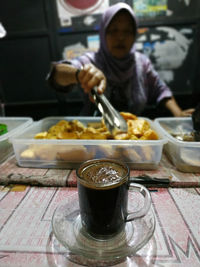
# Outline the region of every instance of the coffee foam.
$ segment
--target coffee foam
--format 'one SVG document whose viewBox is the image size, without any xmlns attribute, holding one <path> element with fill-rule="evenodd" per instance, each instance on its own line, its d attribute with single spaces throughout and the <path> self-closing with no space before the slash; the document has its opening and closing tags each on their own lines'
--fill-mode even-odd
<svg viewBox="0 0 200 267">
<path fill-rule="evenodd" d="M 91 183 L 97 187 L 101 186 L 103 187 L 112 185 L 117 184 L 121 181 L 123 181 L 124 177 L 125 177 L 127 172 L 125 168 L 122 166 L 113 163 L 105 162 L 101 162 L 99 163 L 95 163 L 86 167 L 82 169 L 81 176 L 82 180 L 83 180 L 88 183 Z"/>
</svg>

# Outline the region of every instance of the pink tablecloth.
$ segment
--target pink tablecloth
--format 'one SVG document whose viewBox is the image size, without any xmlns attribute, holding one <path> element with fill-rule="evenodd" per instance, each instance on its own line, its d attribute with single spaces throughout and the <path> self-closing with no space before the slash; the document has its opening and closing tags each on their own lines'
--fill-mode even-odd
<svg viewBox="0 0 200 267">
<path fill-rule="evenodd" d="M 0 266 L 5 267 L 45 267 L 56 266 L 75 267 L 80 265 L 71 262 L 65 257 L 63 253 L 56 252 L 52 252 L 49 242 L 52 231 L 51 224 L 52 216 L 56 207 L 64 201 L 69 201 L 72 196 L 77 193 L 76 188 L 32 187 L 15 186 L 11 189 L 0 186 Z M 193 267 L 200 266 L 200 188 L 178 189 L 159 189 L 155 192 L 151 192 L 152 200 L 153 204 L 152 209 L 156 219 L 156 228 L 153 236 L 148 243 L 133 256 L 125 259 L 122 263 L 115 265 L 116 267 L 153 266 L 170 266 Z"/>
</svg>

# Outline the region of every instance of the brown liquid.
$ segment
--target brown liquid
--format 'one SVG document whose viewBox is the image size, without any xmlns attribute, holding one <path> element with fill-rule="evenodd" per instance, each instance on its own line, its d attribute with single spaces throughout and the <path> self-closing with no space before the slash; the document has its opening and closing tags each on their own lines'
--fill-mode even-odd
<svg viewBox="0 0 200 267">
<path fill-rule="evenodd" d="M 87 183 L 91 183 L 87 185 L 89 187 L 93 186 L 94 188 L 103 187 L 104 187 L 117 184 L 125 177 L 127 172 L 126 169 L 121 166 L 114 163 L 106 162 L 98 162 L 83 168 L 83 169 L 81 173 L 82 180 L 83 180 Z"/>
<path fill-rule="evenodd" d="M 127 214 L 127 184 L 125 179 L 127 171 L 124 167 L 119 165 L 107 162 L 100 163 L 91 165 L 87 167 L 82 170 L 81 175 L 82 179 L 78 182 L 79 202 L 82 222 L 88 232 L 92 235 L 96 237 L 105 236 L 111 236 L 116 233 L 120 231 L 124 225 L 125 218 Z M 86 181 L 86 184 L 83 183 L 83 180 Z M 91 182 L 92 186 L 87 184 Z"/>
</svg>

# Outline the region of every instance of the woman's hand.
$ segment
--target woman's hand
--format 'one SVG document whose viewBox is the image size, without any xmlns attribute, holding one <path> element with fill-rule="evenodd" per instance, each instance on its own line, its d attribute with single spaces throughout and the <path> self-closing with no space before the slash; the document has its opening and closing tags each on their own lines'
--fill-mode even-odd
<svg viewBox="0 0 200 267">
<path fill-rule="evenodd" d="M 177 103 L 174 97 L 172 97 L 170 98 L 166 100 L 165 100 L 164 104 L 167 109 L 174 115 L 172 116 L 179 117 L 187 117 L 191 116 L 194 111 L 194 109 L 192 108 L 184 110 L 181 109 Z"/>
<path fill-rule="evenodd" d="M 78 78 L 79 82 L 85 93 L 90 93 L 91 89 L 95 86 L 97 86 L 98 90 L 99 95 L 100 94 L 104 92 L 106 87 L 106 79 L 102 71 L 97 68 L 92 64 L 86 64 L 88 65 L 84 65 L 84 66 L 81 70 L 78 75 Z"/>
<path fill-rule="evenodd" d="M 187 117 L 191 116 L 195 109 L 191 108 L 189 109 L 183 110 L 181 111 L 179 116 L 182 117 Z"/>
</svg>

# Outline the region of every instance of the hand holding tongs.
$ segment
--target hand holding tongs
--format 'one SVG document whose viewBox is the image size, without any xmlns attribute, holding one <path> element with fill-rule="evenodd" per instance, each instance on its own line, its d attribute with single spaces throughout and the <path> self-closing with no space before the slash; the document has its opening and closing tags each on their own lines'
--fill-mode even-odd
<svg viewBox="0 0 200 267">
<path fill-rule="evenodd" d="M 111 133 L 114 134 L 117 132 L 127 132 L 127 124 L 125 120 L 120 114 L 119 112 L 114 109 L 114 108 L 105 96 L 104 94 L 99 94 L 97 91 L 97 87 L 94 87 L 91 91 L 91 95 L 92 95 L 96 105 L 101 113 L 105 122 L 106 126 Z"/>
<path fill-rule="evenodd" d="M 104 94 L 99 94 L 97 91 L 97 87 L 93 87 L 91 91 L 91 94 L 93 98 L 95 103 L 102 115 L 106 126 L 107 128 L 111 133 L 112 134 L 114 134 L 118 132 L 127 132 L 128 129 L 127 124 L 125 120 L 120 114 L 118 111 L 116 111 L 105 96 Z M 71 73 L 75 74 L 76 79 L 79 83 L 80 82 L 78 76 L 79 72 L 81 71 L 80 69 L 76 69 L 74 66 L 70 65 L 68 65 L 68 72 Z"/>
</svg>

